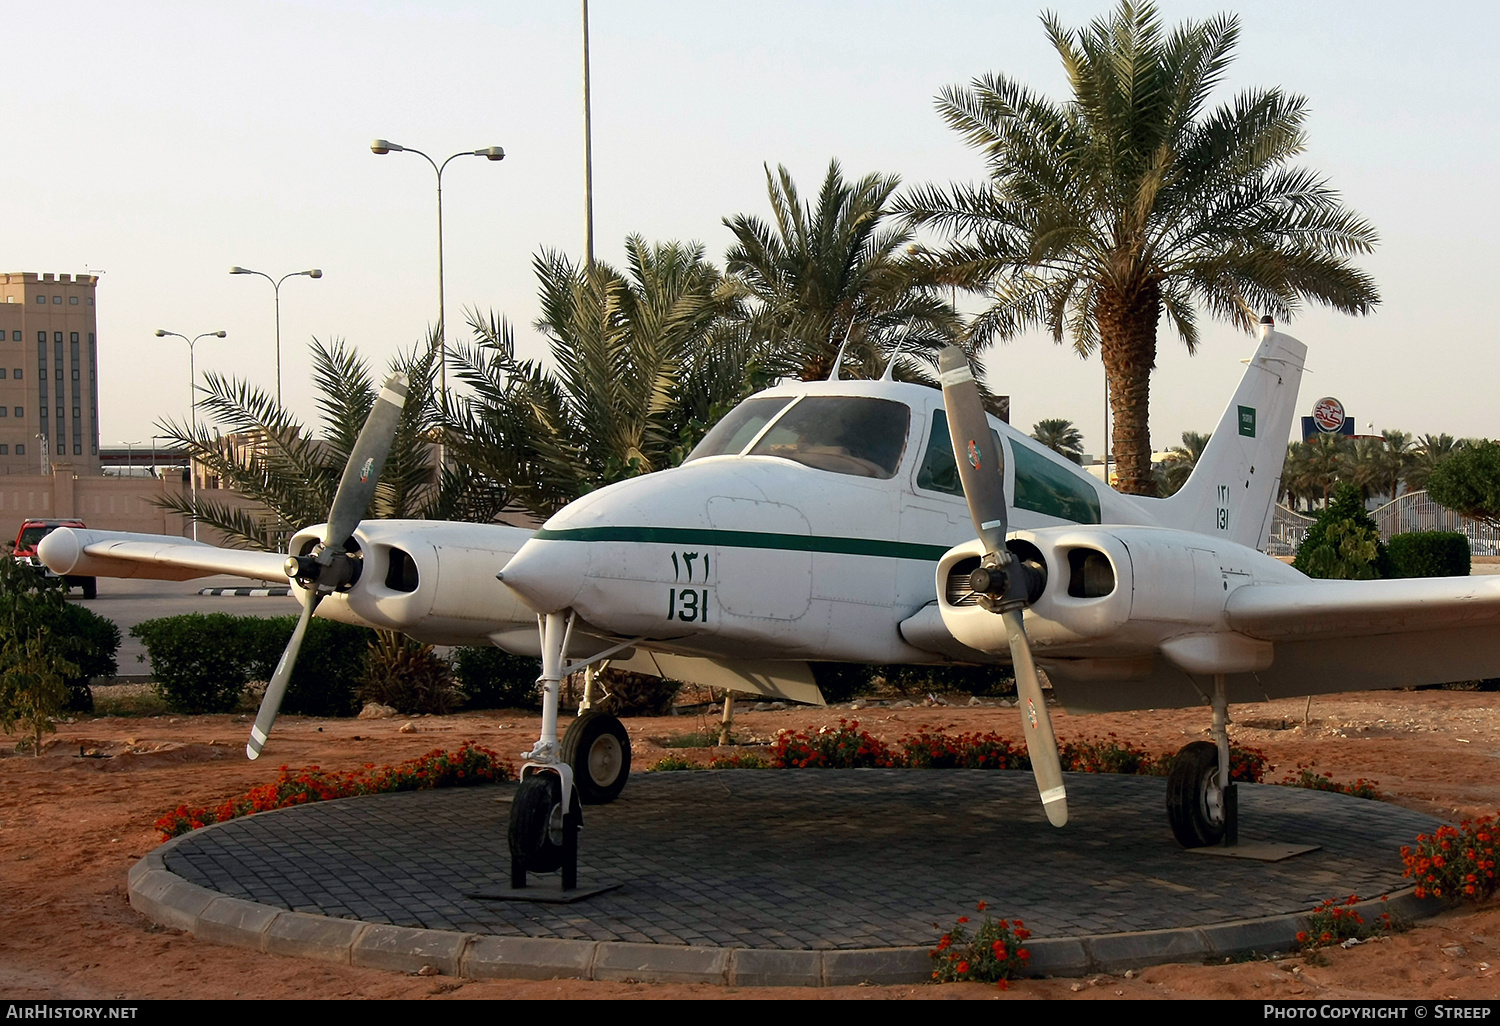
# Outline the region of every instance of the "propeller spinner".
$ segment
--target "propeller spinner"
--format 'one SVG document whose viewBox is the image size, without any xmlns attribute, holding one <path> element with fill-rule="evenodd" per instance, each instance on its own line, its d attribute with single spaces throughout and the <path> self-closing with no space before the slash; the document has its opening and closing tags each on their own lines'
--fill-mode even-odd
<svg viewBox="0 0 1500 1026">
<path fill-rule="evenodd" d="M 967 356 L 958 347 L 948 346 L 939 355 L 939 373 L 954 454 L 970 514 L 985 553 L 970 579 L 971 589 L 979 595 L 979 605 L 1004 618 L 1022 708 L 1024 733 L 1044 810 L 1054 827 L 1067 823 L 1066 795 L 1055 737 L 1023 623 L 1022 612 L 1034 597 L 1036 582 L 1033 572 L 1006 548 L 1007 521 L 1003 453 L 988 423 Z"/>
<path fill-rule="evenodd" d="M 251 761 L 259 757 L 276 718 L 311 617 L 324 596 L 351 584 L 357 568 L 347 546 L 374 494 L 385 461 L 391 449 L 408 393 L 408 379 L 399 373 L 386 379 L 346 464 L 328 518 L 323 539 L 308 555 L 289 555 L 286 562 L 286 575 L 297 583 L 304 610 L 267 687 L 245 752 Z"/>
</svg>

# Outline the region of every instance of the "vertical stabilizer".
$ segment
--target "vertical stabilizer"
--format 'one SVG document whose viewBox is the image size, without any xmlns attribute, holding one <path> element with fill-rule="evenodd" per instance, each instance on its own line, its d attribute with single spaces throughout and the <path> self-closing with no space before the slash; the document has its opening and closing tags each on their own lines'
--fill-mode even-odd
<svg viewBox="0 0 1500 1026">
<path fill-rule="evenodd" d="M 1257 327 L 1260 344 L 1186 485 L 1172 497 L 1160 501 L 1157 511 L 1162 525 L 1222 537 L 1253 548 L 1262 549 L 1270 531 L 1271 515 L 1278 490 L 1307 348 L 1295 338 L 1276 331 L 1268 319 Z"/>
</svg>

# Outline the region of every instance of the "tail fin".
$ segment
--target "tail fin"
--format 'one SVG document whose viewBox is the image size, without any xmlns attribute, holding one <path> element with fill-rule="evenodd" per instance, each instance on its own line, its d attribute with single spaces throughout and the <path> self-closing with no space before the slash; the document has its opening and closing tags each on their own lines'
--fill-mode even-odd
<svg viewBox="0 0 1500 1026">
<path fill-rule="evenodd" d="M 1162 525 L 1217 536 L 1254 548 L 1262 548 L 1270 530 L 1272 508 L 1277 495 L 1307 347 L 1290 336 L 1277 332 L 1269 322 L 1259 325 L 1260 344 L 1190 478 L 1178 493 L 1159 502 L 1158 511 Z"/>
</svg>

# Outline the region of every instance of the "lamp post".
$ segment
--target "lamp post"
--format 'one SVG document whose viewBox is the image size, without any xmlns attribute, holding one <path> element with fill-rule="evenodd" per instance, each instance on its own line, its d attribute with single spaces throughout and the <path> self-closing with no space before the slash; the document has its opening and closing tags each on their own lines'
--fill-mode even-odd
<svg viewBox="0 0 1500 1026">
<path fill-rule="evenodd" d="M 156 337 L 178 337 L 188 342 L 190 351 L 190 410 L 192 439 L 196 442 L 197 426 L 196 405 L 195 343 L 205 337 L 225 338 L 228 332 L 222 330 L 200 334 L 191 338 L 182 334 L 158 328 L 155 333 Z M 196 507 L 196 474 L 191 446 L 188 447 L 191 499 L 194 510 L 192 525 L 192 539 L 198 541 Z"/>
<path fill-rule="evenodd" d="M 323 271 L 317 268 L 293 272 L 284 275 L 279 279 L 274 279 L 268 274 L 235 265 L 230 268 L 229 273 L 233 275 L 258 275 L 272 283 L 275 300 L 276 354 L 276 389 L 277 405 L 281 406 L 281 339 L 279 305 L 279 287 L 288 277 L 305 276 L 314 279 L 321 279 Z"/>
<path fill-rule="evenodd" d="M 133 476 L 133 446 L 141 443 L 138 441 L 124 441 L 118 444 L 123 444 L 127 446 L 127 477 Z"/>
<path fill-rule="evenodd" d="M 442 202 L 442 174 L 449 162 L 458 157 L 469 155 L 485 157 L 489 162 L 504 160 L 505 153 L 502 147 L 495 146 L 452 154 L 440 165 L 424 152 L 382 139 L 375 139 L 371 145 L 372 152 L 380 156 L 392 152 L 407 152 L 414 153 L 426 159 L 435 171 L 437 178 L 438 248 L 439 316 L 435 343 L 438 347 L 441 395 L 446 399 L 445 305 L 444 300 L 443 235 Z"/>
</svg>

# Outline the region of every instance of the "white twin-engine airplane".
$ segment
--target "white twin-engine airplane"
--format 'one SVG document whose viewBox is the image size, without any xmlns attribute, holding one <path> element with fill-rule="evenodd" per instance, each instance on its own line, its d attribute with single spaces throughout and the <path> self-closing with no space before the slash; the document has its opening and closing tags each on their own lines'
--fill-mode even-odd
<svg viewBox="0 0 1500 1026">
<path fill-rule="evenodd" d="M 253 759 L 265 743 L 312 612 L 441 644 L 492 645 L 542 657 L 543 725 L 513 804 L 510 837 L 514 869 L 550 872 L 571 859 L 575 805 L 611 801 L 629 775 L 629 740 L 618 719 L 589 707 L 558 737 L 559 681 L 606 659 L 628 669 L 771 696 L 821 703 L 808 660 L 1014 665 L 1024 727 L 1046 813 L 1057 826 L 1067 821 L 1066 793 L 1036 665 L 1047 671 L 1055 699 L 1070 710 L 1093 711 L 1211 705 L 1215 743 L 1195 741 L 1180 752 L 1168 786 L 1168 818 L 1180 843 L 1192 847 L 1235 838 L 1235 800 L 1228 770 L 1228 703 L 1500 675 L 1500 578 L 1317 582 L 1257 550 L 1267 537 L 1306 349 L 1265 322 L 1246 372 L 1185 488 L 1166 500 L 1121 495 L 1011 427 L 984 415 L 963 354 L 949 349 L 941 363 L 944 392 L 892 380 L 785 383 L 748 398 L 713 428 L 682 466 L 600 488 L 570 504 L 535 532 L 505 526 L 419 521 L 359 521 L 375 488 L 406 390 L 399 376 L 387 383 L 349 462 L 328 522 L 296 533 L 290 555 L 226 550 L 173 538 L 62 528 L 43 541 L 40 556 L 57 574 L 184 579 L 213 574 L 291 580 L 304 605 L 302 619 L 269 686 L 247 750 Z"/>
</svg>

